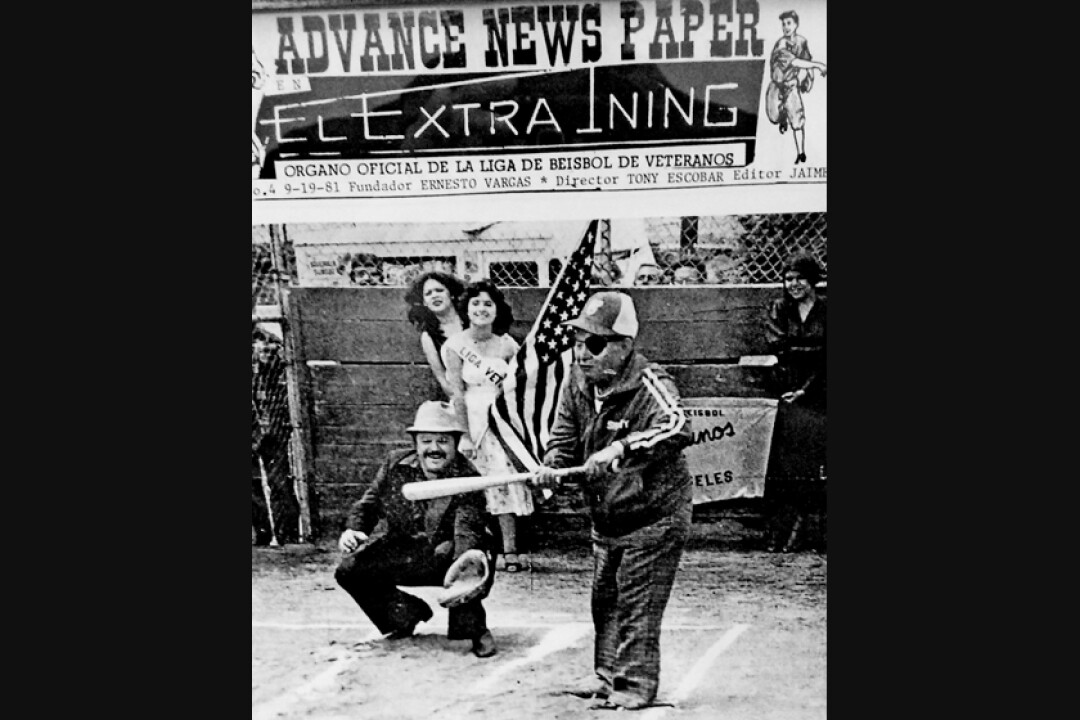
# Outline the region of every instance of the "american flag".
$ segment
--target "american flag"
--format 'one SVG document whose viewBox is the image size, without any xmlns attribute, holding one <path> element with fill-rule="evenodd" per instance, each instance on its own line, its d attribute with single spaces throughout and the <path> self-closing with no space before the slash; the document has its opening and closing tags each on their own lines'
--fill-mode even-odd
<svg viewBox="0 0 1080 720">
<path fill-rule="evenodd" d="M 564 381 L 569 375 L 573 360 L 574 332 L 560 323 L 577 317 L 590 294 L 593 258 L 600 220 L 594 220 L 590 224 L 577 250 L 572 254 L 547 298 L 534 325 L 511 364 L 500 395 L 489 411 L 489 427 L 508 451 L 508 455 L 523 472 L 531 472 L 540 466 L 549 439 Z"/>
</svg>

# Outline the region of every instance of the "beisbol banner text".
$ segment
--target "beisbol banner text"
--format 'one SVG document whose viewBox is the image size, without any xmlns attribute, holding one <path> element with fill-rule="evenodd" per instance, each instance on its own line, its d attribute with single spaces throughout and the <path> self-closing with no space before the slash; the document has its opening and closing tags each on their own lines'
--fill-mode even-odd
<svg viewBox="0 0 1080 720">
<path fill-rule="evenodd" d="M 542 4 L 479 3 L 252 13 L 252 201 L 333 198 L 406 198 L 496 193 L 625 192 L 667 189 L 799 185 L 821 186 L 822 206 L 827 177 L 825 0 L 633 0 L 625 2 Z"/>
</svg>

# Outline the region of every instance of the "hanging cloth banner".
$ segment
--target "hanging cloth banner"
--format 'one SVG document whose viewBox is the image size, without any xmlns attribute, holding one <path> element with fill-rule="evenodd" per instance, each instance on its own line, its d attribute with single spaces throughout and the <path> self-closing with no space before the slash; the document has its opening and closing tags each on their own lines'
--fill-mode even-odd
<svg viewBox="0 0 1080 720">
<path fill-rule="evenodd" d="M 778 405 L 776 400 L 757 398 L 719 398 L 683 398 L 683 404 L 693 428 L 693 445 L 685 451 L 694 486 L 694 504 L 701 504 L 731 500 L 764 497 L 765 479 Z"/>
</svg>

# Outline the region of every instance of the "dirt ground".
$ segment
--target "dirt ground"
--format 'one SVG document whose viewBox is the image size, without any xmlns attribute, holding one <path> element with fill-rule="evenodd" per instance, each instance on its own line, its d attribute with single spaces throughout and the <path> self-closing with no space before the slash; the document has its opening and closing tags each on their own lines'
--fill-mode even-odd
<svg viewBox="0 0 1080 720">
<path fill-rule="evenodd" d="M 534 552 L 532 573 L 500 574 L 485 606 L 501 652 L 483 661 L 470 654 L 468 642 L 446 641 L 446 611 L 435 605 L 436 588 L 411 589 L 435 608 L 433 621 L 419 626 L 414 639 L 385 641 L 332 577 L 338 556 L 331 543 L 275 549 L 252 548 L 252 719 L 295 718 L 374 720 L 563 720 L 608 717 L 611 711 L 591 710 L 592 702 L 552 692 L 591 675 L 593 636 L 589 609 L 590 555 L 583 542 Z M 695 528 L 695 536 L 685 556 L 664 623 L 661 689 L 657 707 L 632 714 L 644 719 L 727 720 L 825 720 L 827 707 L 827 557 L 818 554 L 772 555 L 756 550 L 753 536 L 732 520 Z"/>
</svg>

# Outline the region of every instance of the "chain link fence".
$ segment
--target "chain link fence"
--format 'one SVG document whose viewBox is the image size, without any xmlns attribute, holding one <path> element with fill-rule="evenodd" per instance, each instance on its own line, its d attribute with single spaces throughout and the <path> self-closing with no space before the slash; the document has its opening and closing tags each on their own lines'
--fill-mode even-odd
<svg viewBox="0 0 1080 720">
<path fill-rule="evenodd" d="M 578 245 L 588 222 L 551 220 L 478 224 L 424 223 L 351 224 L 341 223 L 252 226 L 252 539 L 255 544 L 282 545 L 309 539 L 311 531 L 301 438 L 299 434 L 299 398 L 286 321 L 287 287 L 405 287 L 429 269 L 451 273 L 468 282 L 488 278 L 503 287 L 548 287 L 556 281 L 564 260 Z M 620 287 L 660 285 L 737 286 L 781 283 L 783 262 L 794 251 L 809 251 L 827 269 L 827 214 L 799 214 L 677 217 L 605 221 L 601 226 L 593 271 L 593 285 Z"/>
<path fill-rule="evenodd" d="M 290 268 L 291 281 L 305 287 L 406 287 L 416 278 L 430 270 L 448 272 L 470 282 L 487 277 L 502 287 L 548 287 L 556 281 L 562 262 L 578 244 L 585 222 L 551 221 L 478 224 L 420 223 L 287 225 L 280 227 L 287 247 L 295 247 L 294 266 Z M 731 286 L 780 283 L 784 259 L 797 250 L 808 251 L 827 269 L 827 213 L 680 217 L 609 221 L 603 224 L 594 267 L 594 284 L 608 286 L 675 285 Z"/>
<path fill-rule="evenodd" d="M 802 214 L 686 217 L 648 220 L 650 243 L 654 251 L 662 284 L 696 284 L 719 285 L 773 284 L 782 283 L 783 263 L 795 251 L 808 251 L 827 269 L 827 213 Z"/>
<path fill-rule="evenodd" d="M 286 349 L 286 326 L 284 321 L 282 288 L 293 279 L 286 260 L 291 253 L 283 253 L 271 228 L 263 226 L 252 226 L 252 353 L 251 396 L 252 418 L 252 541 L 259 545 L 282 545 L 299 542 L 303 538 L 300 508 L 295 479 L 295 434 L 290 403 L 289 354 Z"/>
</svg>

